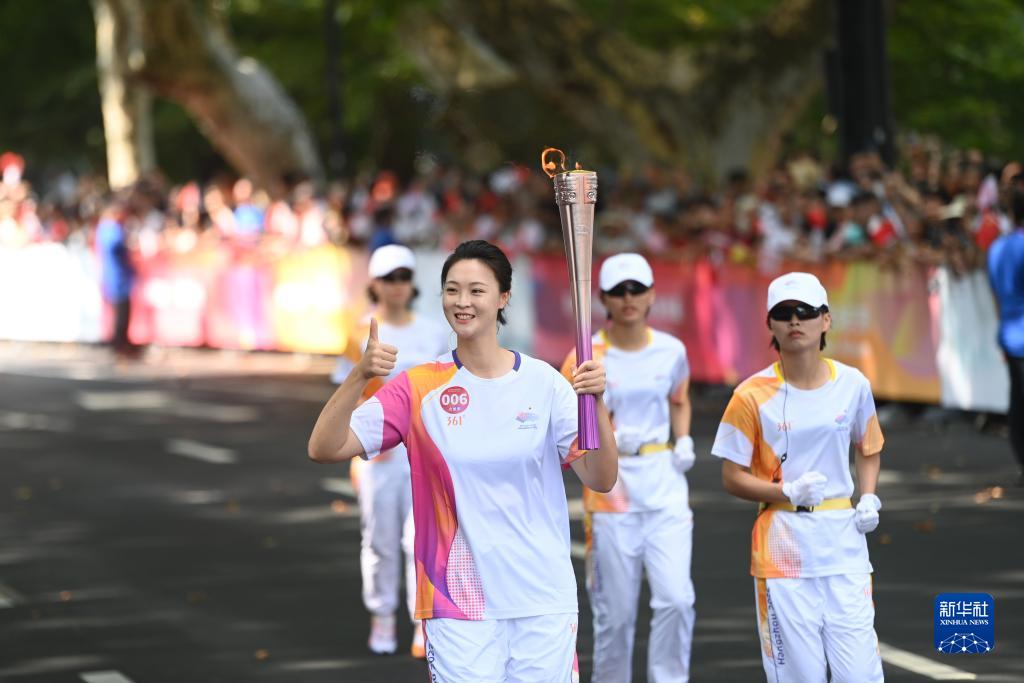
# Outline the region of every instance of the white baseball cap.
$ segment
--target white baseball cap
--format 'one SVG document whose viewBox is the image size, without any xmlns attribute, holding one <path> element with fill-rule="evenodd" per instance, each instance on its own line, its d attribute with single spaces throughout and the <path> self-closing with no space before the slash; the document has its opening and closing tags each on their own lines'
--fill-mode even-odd
<svg viewBox="0 0 1024 683">
<path fill-rule="evenodd" d="M 369 261 L 368 270 L 370 277 L 375 278 L 382 277 L 398 269 L 405 268 L 411 270 L 415 270 L 415 257 L 410 249 L 401 245 L 391 244 L 380 247 L 373 252 Z"/>
<path fill-rule="evenodd" d="M 613 256 L 605 260 L 601 267 L 599 277 L 599 286 L 601 290 L 607 292 L 622 282 L 633 280 L 647 287 L 653 286 L 654 280 L 652 269 L 644 257 L 636 253 L 621 253 Z"/>
<path fill-rule="evenodd" d="M 778 303 L 789 300 L 795 300 L 817 308 L 828 305 L 827 295 L 826 291 L 816 276 L 812 274 L 801 272 L 791 272 L 778 277 L 769 284 L 767 298 L 767 311 L 771 311 Z"/>
</svg>

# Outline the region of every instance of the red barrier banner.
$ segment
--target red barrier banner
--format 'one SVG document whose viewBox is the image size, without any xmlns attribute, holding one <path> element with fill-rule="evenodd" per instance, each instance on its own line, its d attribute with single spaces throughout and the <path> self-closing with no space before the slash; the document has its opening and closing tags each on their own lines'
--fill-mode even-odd
<svg viewBox="0 0 1024 683">
<path fill-rule="evenodd" d="M 340 354 L 366 311 L 366 254 L 360 250 L 324 247 L 286 254 L 267 248 L 211 244 L 186 253 L 163 252 L 140 262 L 129 333 L 134 343 Z M 829 292 L 833 325 L 825 354 L 863 370 L 879 397 L 944 404 L 969 409 L 1006 410 L 1007 374 L 994 341 L 997 318 L 983 272 L 962 277 L 918 268 L 891 269 L 865 262 L 833 263 L 813 268 Z M 765 295 L 772 276 L 738 264 L 713 265 L 710 261 L 678 262 L 655 258 L 656 299 L 649 318 L 652 326 L 678 336 L 686 345 L 696 381 L 735 384 L 775 360 L 766 326 Z M 55 244 L 0 250 L 0 282 L 19 295 L 0 300 L 0 338 L 91 342 L 101 337 L 98 271 L 91 251 Z M 524 351 L 558 364 L 575 343 L 565 261 L 561 255 L 533 255 L 522 270 L 532 273 L 533 318 L 519 330 Z M 598 296 L 594 296 L 594 321 L 598 329 L 606 317 Z M 443 255 L 425 253 L 422 262 L 437 265 Z"/>
<path fill-rule="evenodd" d="M 166 346 L 200 346 L 207 343 L 206 313 L 209 296 L 214 281 L 229 261 L 230 253 L 217 248 L 207 248 L 186 253 L 162 252 L 138 263 L 137 280 L 132 299 L 132 314 L 129 329 L 130 340 L 137 344 L 156 344 Z"/>
<path fill-rule="evenodd" d="M 277 350 L 339 355 L 347 345 L 349 334 L 366 310 L 366 256 L 360 251 L 323 247 L 282 255 L 250 249 L 214 245 L 182 254 L 163 252 L 139 262 L 129 334 L 133 343 L 169 346 L 202 346 L 246 350 Z"/>
<path fill-rule="evenodd" d="M 249 350 L 275 350 L 277 342 L 270 319 L 268 303 L 271 299 L 274 287 L 274 264 L 262 254 L 254 250 L 237 252 L 211 280 L 208 294 L 206 316 L 206 338 L 209 345 L 213 347 Z"/>
<path fill-rule="evenodd" d="M 936 362 L 936 345 L 926 273 L 918 268 L 899 271 L 884 270 L 871 263 L 836 263 L 813 269 L 829 292 L 834 327 L 827 336 L 826 355 L 860 368 L 871 381 L 877 396 L 931 402 L 940 400 L 940 387 Z M 714 266 L 708 261 L 677 263 L 652 259 L 657 296 L 649 318 L 651 326 L 679 337 L 686 345 L 695 381 L 735 384 L 771 363 L 777 356 L 769 347 L 770 337 L 766 324 L 765 298 L 768 284 L 773 277 L 739 265 Z M 560 363 L 573 344 L 573 325 L 563 258 L 539 255 L 532 260 L 537 321 L 535 355 L 551 362 Z M 600 327 L 605 315 L 595 292 L 595 329 Z"/>
</svg>

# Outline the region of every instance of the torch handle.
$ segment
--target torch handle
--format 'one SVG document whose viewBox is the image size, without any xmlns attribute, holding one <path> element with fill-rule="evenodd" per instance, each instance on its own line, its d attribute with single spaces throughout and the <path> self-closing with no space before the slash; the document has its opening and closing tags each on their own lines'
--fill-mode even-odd
<svg viewBox="0 0 1024 683">
<path fill-rule="evenodd" d="M 578 396 L 578 447 L 582 450 L 591 450 L 600 448 L 600 436 L 597 418 L 596 396 L 592 394 L 583 394 Z M 577 364 L 592 359 L 592 339 L 589 330 L 577 330 Z M 586 325 L 589 329 L 589 319 Z"/>
</svg>

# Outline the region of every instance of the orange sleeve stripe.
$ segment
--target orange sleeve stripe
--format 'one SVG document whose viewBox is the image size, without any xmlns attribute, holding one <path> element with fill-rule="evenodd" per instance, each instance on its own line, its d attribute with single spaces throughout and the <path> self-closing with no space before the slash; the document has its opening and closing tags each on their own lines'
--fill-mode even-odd
<svg viewBox="0 0 1024 683">
<path fill-rule="evenodd" d="M 411 368 L 407 372 L 417 402 L 428 393 L 448 382 L 456 373 L 458 369 L 453 362 L 441 362 L 430 362 Z"/>
<path fill-rule="evenodd" d="M 875 455 L 881 452 L 884 442 L 884 438 L 876 415 L 872 415 L 869 419 L 865 429 L 864 436 L 859 445 L 861 453 L 865 455 Z"/>
<path fill-rule="evenodd" d="M 773 481 L 777 476 L 781 477 L 781 462 L 772 448 L 762 437 L 760 407 L 769 401 L 778 393 L 780 386 L 779 380 L 773 376 L 755 376 L 739 387 L 727 407 L 722 421 L 734 427 L 746 436 L 753 446 L 753 450 L 750 469 L 752 474 L 765 481 Z"/>
<path fill-rule="evenodd" d="M 384 384 L 383 378 L 379 377 L 372 377 L 367 383 L 361 395 L 362 400 L 366 400 L 372 397 Z"/>
<path fill-rule="evenodd" d="M 568 353 L 559 371 L 571 384 L 573 380 L 573 376 L 572 372 L 578 364 L 577 361 L 575 349 L 571 349 Z M 598 343 L 593 345 L 592 350 L 592 358 L 601 362 L 606 354 L 606 345 Z"/>
</svg>

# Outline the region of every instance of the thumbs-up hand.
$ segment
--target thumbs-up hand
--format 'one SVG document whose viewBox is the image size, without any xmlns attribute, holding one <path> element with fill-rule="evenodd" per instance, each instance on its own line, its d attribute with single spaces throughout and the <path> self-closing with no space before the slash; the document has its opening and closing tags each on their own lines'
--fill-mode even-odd
<svg viewBox="0 0 1024 683">
<path fill-rule="evenodd" d="M 394 346 L 380 342 L 378 336 L 377 320 L 371 318 L 369 334 L 365 350 L 356 368 L 362 377 L 368 380 L 377 377 L 385 377 L 393 371 L 396 365 L 398 349 Z"/>
</svg>

